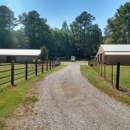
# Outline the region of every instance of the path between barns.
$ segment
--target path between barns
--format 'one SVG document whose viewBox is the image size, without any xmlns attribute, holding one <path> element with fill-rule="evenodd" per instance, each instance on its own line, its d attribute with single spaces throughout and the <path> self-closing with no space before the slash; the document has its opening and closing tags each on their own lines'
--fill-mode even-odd
<svg viewBox="0 0 130 130">
<path fill-rule="evenodd" d="M 106 95 L 102 93 L 95 88 L 81 75 L 80 70 L 80 63 L 72 63 L 58 72 L 48 75 L 44 80 L 37 83 L 35 88 L 39 91 L 39 100 L 34 106 L 33 111 L 28 114 L 20 111 L 13 119 L 12 118 L 10 124 L 13 130 L 130 130 L 130 108 L 129 108 L 122 104 L 117 102 Z"/>
</svg>

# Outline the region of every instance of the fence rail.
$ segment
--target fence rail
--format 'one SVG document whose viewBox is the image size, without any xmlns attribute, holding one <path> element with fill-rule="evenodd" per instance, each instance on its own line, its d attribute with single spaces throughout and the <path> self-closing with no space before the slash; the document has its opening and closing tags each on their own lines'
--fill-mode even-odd
<svg viewBox="0 0 130 130">
<path fill-rule="evenodd" d="M 36 76 L 41 73 L 45 73 L 43 72 L 46 71 L 50 70 L 55 67 L 59 65 L 60 65 L 60 61 L 51 61 L 31 62 L 27 61 L 24 63 L 16 63 L 13 61 L 10 63 L 0 63 L 0 86 L 4 85 L 5 84 L 9 84 L 14 85 L 16 80 L 22 79 L 22 78 L 26 80 L 31 76 Z"/>
<path fill-rule="evenodd" d="M 113 88 L 122 90 L 123 91 L 130 92 L 130 79 L 129 81 L 130 75 L 130 65 L 120 65 L 119 61 L 116 65 L 110 64 L 112 65 L 109 65 L 98 63 L 94 61 L 89 61 L 88 64 L 90 66 L 101 76 L 108 82 L 112 84 Z"/>
</svg>

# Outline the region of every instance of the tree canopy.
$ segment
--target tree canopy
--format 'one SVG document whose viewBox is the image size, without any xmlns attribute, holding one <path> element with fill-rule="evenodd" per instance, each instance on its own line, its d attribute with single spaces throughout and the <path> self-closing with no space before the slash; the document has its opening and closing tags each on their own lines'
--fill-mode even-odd
<svg viewBox="0 0 130 130">
<path fill-rule="evenodd" d="M 78 17 L 76 17 L 74 22 L 70 25 L 74 40 L 75 44 L 76 45 L 78 50 L 80 53 L 80 58 L 87 57 L 85 56 L 89 57 L 91 55 L 95 55 L 97 50 L 97 49 L 102 42 L 102 33 L 100 29 L 99 30 L 98 25 L 93 25 L 92 23 L 94 19 L 95 21 L 95 17 L 92 15 L 84 11 L 85 12 L 81 13 Z"/>
<path fill-rule="evenodd" d="M 105 35 L 104 42 L 106 43 L 110 43 L 111 41 L 111 44 L 130 44 L 130 2 L 126 2 L 123 6 L 122 4 L 118 10 L 117 8 L 117 11 L 113 17 L 108 19 L 107 23 L 108 23 L 106 28 L 105 29 Z"/>
<path fill-rule="evenodd" d="M 8 7 L 4 6 L 0 6 L 0 47 L 3 48 L 11 48 L 15 47 L 13 41 L 13 37 L 12 32 L 14 27 L 17 26 L 17 20 L 14 16 L 14 14 Z"/>
<path fill-rule="evenodd" d="M 19 15 L 18 19 L 15 18 L 13 13 L 8 7 L 4 6 L 0 6 L 0 16 L 1 14 L 0 21 L 0 47 L 3 48 L 17 48 L 42 49 L 42 59 L 61 57 L 71 58 L 69 56 L 74 55 L 78 58 L 86 58 L 90 56 L 91 55 L 95 55 L 99 46 L 102 42 L 102 34 L 100 29 L 97 25 L 92 23 L 95 19 L 95 17 L 89 13 L 85 11 L 75 18 L 75 19 L 69 26 L 67 22 L 68 21 L 63 21 L 61 29 L 53 28 L 50 27 L 47 23 L 47 19 L 41 17 L 39 13 L 35 10 L 33 10 L 27 13 L 23 12 L 23 13 Z M 19 24 L 23 25 L 20 29 L 16 30 L 13 29 Z"/>
</svg>

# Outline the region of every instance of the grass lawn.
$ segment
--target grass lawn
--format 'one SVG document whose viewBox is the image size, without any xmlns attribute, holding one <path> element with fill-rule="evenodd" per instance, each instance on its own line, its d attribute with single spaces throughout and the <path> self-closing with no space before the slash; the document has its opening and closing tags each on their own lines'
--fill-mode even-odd
<svg viewBox="0 0 130 130">
<path fill-rule="evenodd" d="M 127 91 L 130 91 L 130 79 L 129 81 L 130 73 L 130 66 L 126 66 L 122 65 L 120 67 L 120 82 L 119 83 L 120 89 Z M 105 75 L 105 76 L 104 75 L 104 66 L 102 66 L 102 77 L 105 77 L 106 81 L 107 79 L 107 81 L 112 83 L 112 65 L 106 65 L 105 70 L 106 70 Z M 113 65 L 113 84 L 114 86 L 116 83 L 116 69 L 117 69 L 116 65 Z M 94 67 L 96 71 L 98 70 L 98 72 L 101 76 L 101 66 L 99 67 L 98 68 L 100 69 L 97 69 L 97 66 L 96 68 Z"/>
<path fill-rule="evenodd" d="M 130 106 L 130 96 L 122 93 L 121 91 L 116 90 L 112 88 L 110 84 L 107 84 L 109 83 L 105 81 L 104 78 L 103 78 L 94 70 L 89 66 L 83 66 L 85 65 L 81 66 L 81 69 L 82 75 L 88 79 L 88 81 L 101 91 L 107 94 L 111 97 L 117 100 Z"/>
<path fill-rule="evenodd" d="M 37 76 L 34 76 L 27 80 L 26 81 L 24 80 L 19 81 L 16 86 L 8 88 L 7 90 L 0 94 L 0 130 L 2 130 L 2 129 L 6 124 L 5 125 L 4 121 L 7 117 L 11 116 L 14 110 L 22 103 L 23 99 L 25 99 L 26 95 L 29 90 L 33 85 L 33 84 L 41 79 L 42 79 L 47 75 L 51 73 L 59 70 L 63 68 L 64 66 L 65 68 L 65 65 L 61 65 L 61 66 L 56 67 L 51 70 L 47 71 L 46 72 L 42 74 L 42 73 Z M 36 100 L 34 96 L 33 98 L 27 99 L 26 98 L 26 102 L 30 101 L 31 100 L 32 102 L 37 101 L 37 98 Z"/>
<path fill-rule="evenodd" d="M 0 85 L 1 83 L 0 88 L 0 93 L 4 92 L 10 85 L 11 83 L 11 63 L 0 63 Z M 14 84 L 16 84 L 22 81 L 23 80 L 25 80 L 25 64 L 19 64 L 15 63 L 14 66 L 14 70 L 15 68 L 14 73 Z M 35 64 L 28 64 L 28 80 L 30 77 L 34 77 L 35 75 Z M 38 75 L 42 73 L 42 65 L 38 64 L 37 66 L 38 70 L 38 72 L 37 70 Z M 43 67 L 44 65 L 44 73 L 46 68 L 45 64 L 44 63 Z"/>
</svg>

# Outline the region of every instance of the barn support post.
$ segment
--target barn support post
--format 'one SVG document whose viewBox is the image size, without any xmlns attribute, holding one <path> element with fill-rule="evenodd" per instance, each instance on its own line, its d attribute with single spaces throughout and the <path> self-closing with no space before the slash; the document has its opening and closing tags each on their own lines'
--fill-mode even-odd
<svg viewBox="0 0 130 130">
<path fill-rule="evenodd" d="M 38 70 L 37 65 L 37 60 L 35 63 L 35 74 L 37 77 L 37 68 Z"/>
<path fill-rule="evenodd" d="M 28 78 L 28 61 L 26 61 L 25 64 L 25 80 L 29 79 Z"/>
<path fill-rule="evenodd" d="M 119 89 L 119 84 L 120 72 L 120 62 L 117 63 L 117 67 L 116 80 L 116 89 Z"/>
<path fill-rule="evenodd" d="M 14 61 L 11 61 L 11 85 L 15 86 L 14 85 Z"/>
</svg>

